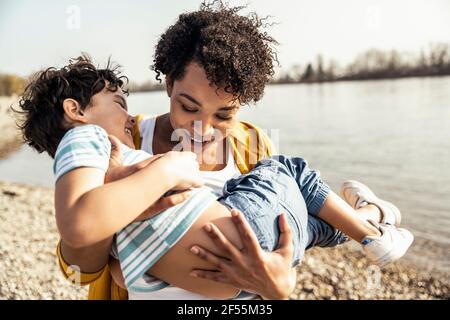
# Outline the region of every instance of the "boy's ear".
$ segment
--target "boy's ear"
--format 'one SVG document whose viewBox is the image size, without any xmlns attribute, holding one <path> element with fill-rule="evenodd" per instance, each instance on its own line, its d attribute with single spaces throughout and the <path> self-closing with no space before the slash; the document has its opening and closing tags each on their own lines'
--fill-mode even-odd
<svg viewBox="0 0 450 320">
<path fill-rule="evenodd" d="M 65 115 L 65 118 L 71 122 L 79 122 L 86 123 L 87 120 L 83 111 L 81 108 L 80 104 L 75 100 L 70 98 L 68 98 L 63 101 L 63 107 Z"/>
<path fill-rule="evenodd" d="M 172 93 L 173 87 L 173 81 L 171 77 L 167 76 L 166 77 L 165 81 L 166 83 L 166 91 L 169 98 L 170 98 Z"/>
</svg>

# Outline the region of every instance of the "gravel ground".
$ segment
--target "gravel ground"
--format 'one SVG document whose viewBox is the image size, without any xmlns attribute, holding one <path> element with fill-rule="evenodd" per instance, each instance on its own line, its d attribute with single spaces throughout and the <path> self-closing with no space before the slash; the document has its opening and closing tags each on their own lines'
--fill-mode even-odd
<svg viewBox="0 0 450 320">
<path fill-rule="evenodd" d="M 54 217 L 53 202 L 53 190 L 49 189 L 15 185 L 0 182 L 0 299 L 85 299 L 87 295 L 87 288 L 76 287 L 65 280 L 60 272 L 55 255 L 56 245 L 59 238 Z"/>
<path fill-rule="evenodd" d="M 85 299 L 87 295 L 87 288 L 74 286 L 66 281 L 60 273 L 55 254 L 55 246 L 58 240 L 58 234 L 55 224 L 53 206 L 53 190 L 22 185 L 0 182 L 0 299 Z M 355 244 L 350 243 L 339 248 L 327 249 L 314 249 L 307 252 L 304 263 L 298 269 L 298 285 L 290 299 L 449 299 L 449 274 L 422 271 L 404 263 L 395 263 L 382 270 L 375 267 L 369 267 L 366 260 Z"/>
</svg>

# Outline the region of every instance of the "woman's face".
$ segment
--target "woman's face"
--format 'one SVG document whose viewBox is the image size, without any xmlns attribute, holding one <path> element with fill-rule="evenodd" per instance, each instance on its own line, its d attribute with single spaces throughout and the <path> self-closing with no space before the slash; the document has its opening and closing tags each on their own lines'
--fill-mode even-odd
<svg viewBox="0 0 450 320">
<path fill-rule="evenodd" d="M 224 91 L 224 89 L 211 85 L 204 70 L 199 64 L 192 62 L 186 68 L 183 79 L 175 80 L 172 85 L 167 85 L 167 91 L 170 98 L 170 121 L 176 135 L 183 137 L 183 145 L 184 149 L 186 145 L 184 139 L 190 142 L 191 151 L 202 151 L 219 148 L 221 142 L 229 135 L 237 120 L 236 117 L 240 106 L 238 101 L 233 101 L 233 95 Z"/>
</svg>

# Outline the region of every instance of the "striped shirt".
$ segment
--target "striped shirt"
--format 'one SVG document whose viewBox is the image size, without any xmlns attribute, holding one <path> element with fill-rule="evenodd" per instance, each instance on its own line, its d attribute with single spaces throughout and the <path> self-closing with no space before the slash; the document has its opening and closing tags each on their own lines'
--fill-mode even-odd
<svg viewBox="0 0 450 320">
<path fill-rule="evenodd" d="M 101 170 L 106 173 L 109 165 L 109 161 L 111 150 L 111 144 L 108 138 L 108 135 L 104 129 L 95 125 L 83 125 L 70 129 L 64 136 L 58 146 L 54 159 L 53 169 L 56 180 L 73 169 L 84 167 L 96 168 Z M 132 149 L 122 143 L 121 148 L 123 155 L 123 165 L 131 165 L 152 157 L 144 151 Z"/>
</svg>

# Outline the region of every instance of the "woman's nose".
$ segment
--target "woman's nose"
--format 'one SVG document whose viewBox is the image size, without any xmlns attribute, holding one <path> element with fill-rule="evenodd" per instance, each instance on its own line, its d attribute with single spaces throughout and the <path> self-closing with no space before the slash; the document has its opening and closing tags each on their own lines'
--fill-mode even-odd
<svg viewBox="0 0 450 320">
<path fill-rule="evenodd" d="M 192 126 L 194 134 L 198 136 L 207 137 L 213 134 L 215 130 L 213 126 L 210 124 L 200 121 L 195 121 Z"/>
<path fill-rule="evenodd" d="M 202 127 L 203 131 L 203 136 L 208 136 L 213 135 L 214 131 L 214 127 L 213 126 L 209 124 L 206 124 Z"/>
<path fill-rule="evenodd" d="M 134 126 L 136 124 L 136 120 L 135 117 L 131 116 L 130 117 L 130 121 Z"/>
</svg>

